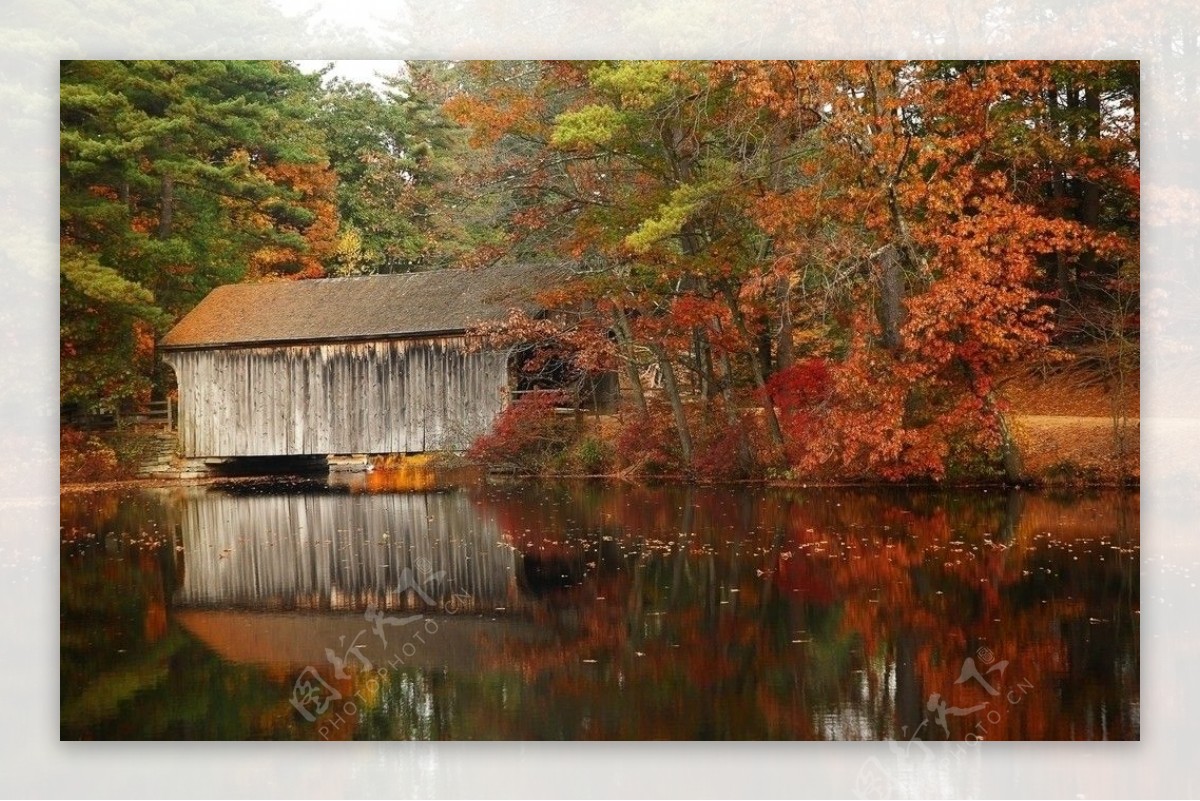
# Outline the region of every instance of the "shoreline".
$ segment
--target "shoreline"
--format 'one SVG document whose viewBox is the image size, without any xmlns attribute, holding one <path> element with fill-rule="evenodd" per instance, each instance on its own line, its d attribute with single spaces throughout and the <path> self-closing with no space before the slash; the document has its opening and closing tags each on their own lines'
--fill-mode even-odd
<svg viewBox="0 0 1200 801">
<path fill-rule="evenodd" d="M 1013 415 L 1014 434 L 1023 465 L 1024 479 L 1012 482 L 997 475 L 979 477 L 959 476 L 950 479 L 897 481 L 839 476 L 832 470 L 822 477 L 804 479 L 769 475 L 746 479 L 695 478 L 679 473 L 648 475 L 627 469 L 601 473 L 552 472 L 524 472 L 468 462 L 458 454 L 432 453 L 393 460 L 390 456 L 375 457 L 374 475 L 387 475 L 413 469 L 439 485 L 443 477 L 465 468 L 482 476 L 528 480 L 589 480 L 651 485 L 672 483 L 699 486 L 761 486 L 777 488 L 824 488 L 999 489 L 1132 489 L 1140 489 L 1140 417 L 1130 417 L 1126 421 L 1129 451 L 1119 458 L 1111 441 L 1113 420 L 1099 415 Z M 232 475 L 228 476 L 197 475 L 173 477 L 169 474 L 108 480 L 60 483 L 60 496 L 104 491 L 275 482 L 299 479 L 299 474 Z"/>
<path fill-rule="evenodd" d="M 618 474 L 533 474 L 488 472 L 480 468 L 483 477 L 525 481 L 591 481 L 651 486 L 660 485 L 688 485 L 700 487 L 743 486 L 758 486 L 776 489 L 903 489 L 927 491 L 934 490 L 1079 490 L 1117 490 L 1140 491 L 1140 479 L 1123 481 L 1109 480 L 1071 482 L 1034 479 L 1018 483 L 982 480 L 893 482 L 844 479 L 814 480 L 808 481 L 772 478 L 729 480 L 724 481 L 693 479 L 681 476 L 631 477 Z M 328 475 L 271 474 L 273 475 L 167 478 L 135 478 L 109 481 L 60 484 L 60 496 L 129 489 L 134 490 L 234 484 L 264 484 L 313 479 L 327 481 Z"/>
</svg>

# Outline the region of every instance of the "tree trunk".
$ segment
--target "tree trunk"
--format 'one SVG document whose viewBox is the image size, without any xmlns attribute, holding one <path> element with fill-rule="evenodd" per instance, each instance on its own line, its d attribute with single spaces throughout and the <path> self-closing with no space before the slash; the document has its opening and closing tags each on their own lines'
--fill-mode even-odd
<svg viewBox="0 0 1200 801">
<path fill-rule="evenodd" d="M 987 406 L 996 413 L 1001 441 L 1001 458 L 1006 480 L 1015 483 L 1024 481 L 1024 469 L 1019 449 L 1010 429 L 1006 416 L 997 406 L 994 394 L 988 393 L 986 400 Z"/>
<path fill-rule="evenodd" d="M 1060 250 L 1055 252 L 1055 274 L 1060 306 L 1071 301 L 1075 293 L 1075 287 L 1070 262 Z M 1064 204 L 1066 195 L 1064 187 L 1064 180 L 1060 172 L 1055 168 L 1052 179 L 1052 195 L 1055 207 L 1062 208 Z"/>
<path fill-rule="evenodd" d="M 173 176 L 169 173 L 164 173 L 162 177 L 160 195 L 160 216 L 157 234 L 157 239 L 164 240 L 172 235 L 173 224 L 174 186 Z"/>
<path fill-rule="evenodd" d="M 658 361 L 662 376 L 664 388 L 670 402 L 680 442 L 682 457 L 690 470 L 693 460 L 693 445 L 681 397 L 672 364 L 664 347 L 659 343 L 654 343 L 651 347 Z"/>
<path fill-rule="evenodd" d="M 1098 226 L 1100 214 L 1100 186 L 1093 181 L 1083 178 L 1081 182 L 1081 198 L 1080 221 L 1092 228 Z M 1098 87 L 1090 86 L 1085 90 L 1084 105 L 1088 113 L 1086 128 L 1086 136 L 1094 142 L 1099 142 L 1101 133 L 1101 110 L 1100 93 Z"/>
<path fill-rule="evenodd" d="M 794 361 L 793 330 L 793 325 L 790 306 L 790 283 L 788 278 L 784 277 L 779 280 L 777 294 L 780 312 L 780 322 L 777 340 L 776 353 L 776 361 L 777 369 L 781 371 L 791 366 Z"/>
<path fill-rule="evenodd" d="M 739 430 L 738 445 L 738 452 L 739 466 L 744 475 L 750 475 L 752 464 L 752 457 L 745 433 L 741 427 L 732 388 L 733 382 L 733 375 L 731 363 L 727 354 L 720 355 L 720 361 L 724 375 L 721 388 L 721 392 L 727 421 L 732 430 Z"/>
<path fill-rule="evenodd" d="M 623 308 L 618 304 L 614 304 L 614 310 L 615 332 L 618 340 L 618 344 L 623 354 L 623 361 L 631 388 L 636 408 L 644 415 L 648 409 L 639 371 L 635 357 L 631 328 Z"/>
<path fill-rule="evenodd" d="M 698 393 L 707 400 L 711 400 L 716 395 L 716 387 L 710 346 L 704 329 L 698 326 L 693 328 L 692 335 L 692 345 L 695 367 L 696 384 Z"/>
<path fill-rule="evenodd" d="M 879 285 L 880 297 L 877 309 L 877 314 L 883 333 L 883 345 L 894 352 L 902 346 L 900 329 L 902 324 L 904 289 L 904 283 L 900 256 L 894 244 L 884 248 L 879 258 Z"/>
<path fill-rule="evenodd" d="M 1100 187 L 1096 182 L 1081 176 L 1079 180 L 1079 220 L 1086 227 L 1093 230 L 1098 229 L 1101 209 L 1101 194 Z M 1100 142 L 1101 107 L 1098 87 L 1088 86 L 1083 91 L 1082 103 L 1087 114 L 1083 134 L 1087 138 L 1094 142 Z M 1082 272 L 1092 280 L 1096 280 L 1096 275 L 1102 267 L 1093 250 L 1089 249 L 1082 254 L 1080 266 Z"/>
<path fill-rule="evenodd" d="M 773 402 L 766 391 L 766 380 L 759 361 L 754 352 L 754 339 L 750 335 L 741 312 L 737 305 L 737 299 L 733 292 L 726 287 L 724 294 L 731 312 L 732 319 L 739 334 L 751 349 L 750 358 L 755 385 L 763 397 L 762 406 L 767 423 L 768 433 L 772 443 L 776 448 L 778 453 L 782 453 L 784 443 L 780 424 L 774 408 Z"/>
<path fill-rule="evenodd" d="M 746 432 L 741 425 L 734 393 L 734 379 L 732 366 L 728 354 L 722 348 L 718 357 L 722 372 L 720 382 L 716 377 L 710 348 L 709 366 L 712 371 L 711 377 L 714 389 L 718 389 L 723 401 L 724 413 L 731 430 L 738 430 L 738 452 L 739 466 L 745 476 L 750 474 L 753 461 Z M 722 331 L 722 324 L 719 317 L 713 319 L 710 324 L 713 331 L 720 335 Z M 699 285 L 700 290 L 706 297 L 711 295 L 711 287 L 702 279 Z"/>
<path fill-rule="evenodd" d="M 1057 306 L 1061 310 L 1062 306 L 1070 302 L 1074 295 L 1074 281 L 1070 262 L 1060 250 L 1054 256 L 1055 261 L 1054 265 L 1055 281 L 1059 297 Z M 1057 216 L 1062 217 L 1067 214 L 1067 192 L 1064 174 L 1056 163 L 1050 163 L 1050 190 L 1053 212 Z M 1060 91 L 1055 83 L 1046 91 L 1046 100 L 1049 111 L 1045 123 L 1051 137 L 1056 140 L 1062 137 L 1061 124 L 1056 117 L 1059 113 L 1060 104 Z"/>
<path fill-rule="evenodd" d="M 759 364 L 764 377 L 771 375 L 772 371 L 772 352 L 774 344 L 770 329 L 770 321 L 763 318 L 761 330 L 758 340 L 757 352 Z"/>
</svg>

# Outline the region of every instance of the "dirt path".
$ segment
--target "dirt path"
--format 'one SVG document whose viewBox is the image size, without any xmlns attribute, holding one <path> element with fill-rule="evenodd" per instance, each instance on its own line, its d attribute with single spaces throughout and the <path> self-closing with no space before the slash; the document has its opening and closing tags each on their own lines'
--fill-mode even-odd
<svg viewBox="0 0 1200 801">
<path fill-rule="evenodd" d="M 1033 476 L 1050 480 L 1079 480 L 1089 478 L 1115 481 L 1123 477 L 1139 477 L 1139 445 L 1140 423 L 1138 417 L 1126 420 L 1125 439 L 1126 454 L 1123 460 L 1118 460 L 1112 417 L 1093 416 L 1017 415 L 1013 418 L 1014 432 L 1027 473 Z"/>
</svg>

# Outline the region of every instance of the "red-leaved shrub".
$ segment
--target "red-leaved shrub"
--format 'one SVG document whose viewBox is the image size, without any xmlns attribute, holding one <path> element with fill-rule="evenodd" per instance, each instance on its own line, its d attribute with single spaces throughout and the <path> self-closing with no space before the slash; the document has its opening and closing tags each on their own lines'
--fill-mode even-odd
<svg viewBox="0 0 1200 801">
<path fill-rule="evenodd" d="M 793 364 L 788 367 L 773 374 L 767 381 L 766 389 L 769 396 L 781 415 L 786 415 L 811 408 L 828 398 L 832 388 L 830 373 L 827 362 L 819 358 L 810 358 Z"/>
<path fill-rule="evenodd" d="M 771 376 L 767 381 L 766 392 L 777 410 L 784 439 L 788 461 L 792 464 L 800 463 L 809 443 L 821 423 L 820 410 L 832 393 L 833 385 L 828 363 L 821 358 L 810 358 L 793 364 Z"/>
<path fill-rule="evenodd" d="M 574 424 L 572 418 L 557 414 L 556 407 L 566 403 L 565 393 L 553 391 L 538 391 L 523 395 L 512 402 L 498 416 L 490 432 L 476 439 L 467 452 L 468 457 L 490 467 L 501 467 L 518 471 L 534 473 L 543 471 L 567 449 L 574 437 Z"/>
<path fill-rule="evenodd" d="M 759 435 L 758 419 L 753 411 L 740 411 L 734 424 L 724 414 L 712 409 L 693 416 L 692 427 L 694 446 L 692 473 L 696 478 L 709 481 L 743 480 L 755 477 L 762 472 L 761 456 L 766 451 Z"/>
<path fill-rule="evenodd" d="M 665 475 L 685 472 L 679 452 L 680 448 L 670 409 L 664 404 L 651 403 L 646 412 L 631 412 L 623 418 L 616 439 L 616 459 L 621 466 L 632 473 L 650 475 Z"/>
<path fill-rule="evenodd" d="M 686 476 L 709 481 L 737 480 L 755 477 L 764 471 L 760 456 L 768 451 L 759 417 L 754 410 L 739 411 L 734 423 L 720 406 L 689 405 L 686 411 L 688 426 L 693 448 L 691 463 L 686 463 L 682 457 L 679 435 L 671 409 L 664 403 L 652 403 L 646 413 L 633 413 L 624 418 L 616 437 L 616 447 L 619 464 L 630 473 L 649 476 Z"/>
</svg>

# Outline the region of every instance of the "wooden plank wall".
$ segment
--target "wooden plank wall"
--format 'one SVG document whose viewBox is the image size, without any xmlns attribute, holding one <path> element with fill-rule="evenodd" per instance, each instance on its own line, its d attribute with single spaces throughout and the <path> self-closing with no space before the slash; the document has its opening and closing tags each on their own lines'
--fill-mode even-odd
<svg viewBox="0 0 1200 801">
<path fill-rule="evenodd" d="M 196 608 L 235 608 L 255 610 L 312 609 L 341 610 L 363 609 L 369 602 L 388 610 L 427 608 L 418 595 L 400 584 L 406 568 L 429 597 L 444 605 L 455 594 L 470 596 L 469 606 L 489 609 L 506 604 L 516 568 L 516 552 L 503 542 L 496 516 L 473 502 L 467 490 L 449 492 L 390 494 L 245 495 L 205 492 L 184 497 L 178 511 L 182 537 L 183 579 L 172 600 L 178 605 Z"/>
<path fill-rule="evenodd" d="M 494 351 L 467 351 L 464 336 L 451 337 L 167 352 L 163 358 L 176 372 L 179 389 L 179 430 L 185 456 L 193 457 L 403 453 L 466 449 L 474 438 L 488 429 L 508 399 L 507 354 Z"/>
</svg>

